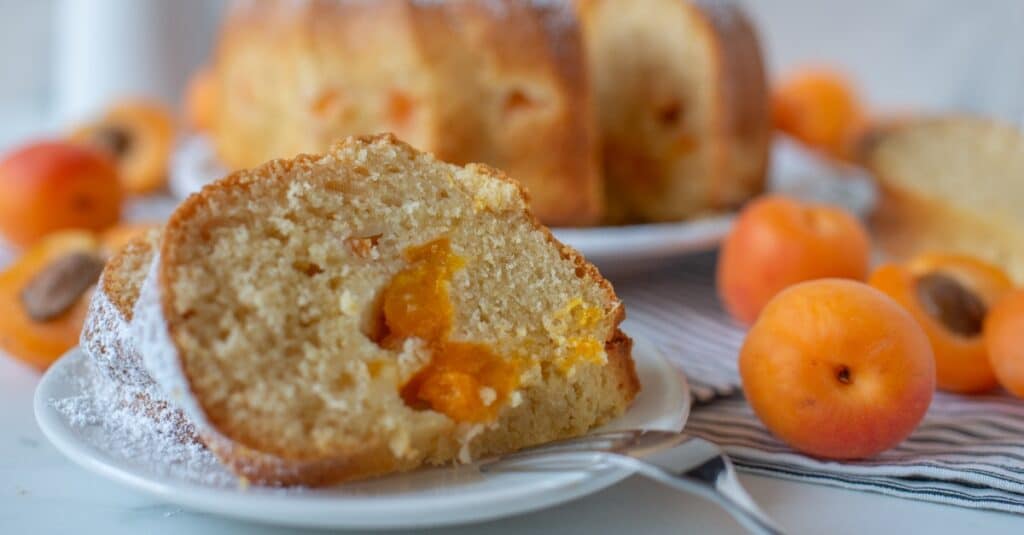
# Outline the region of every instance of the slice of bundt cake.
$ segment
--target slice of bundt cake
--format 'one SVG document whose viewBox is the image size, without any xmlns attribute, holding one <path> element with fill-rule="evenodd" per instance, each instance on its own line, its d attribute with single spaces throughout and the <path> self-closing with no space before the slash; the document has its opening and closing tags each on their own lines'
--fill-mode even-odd
<svg viewBox="0 0 1024 535">
<path fill-rule="evenodd" d="M 83 349 L 110 378 L 125 384 L 144 386 L 152 384 L 152 379 L 144 367 L 128 328 L 142 283 L 159 243 L 160 230 L 153 229 L 131 240 L 107 261 L 91 300 L 83 327 L 80 344 Z"/>
<path fill-rule="evenodd" d="M 133 238 L 107 261 L 91 299 L 81 335 L 80 346 L 96 365 L 103 375 L 125 394 L 121 399 L 129 400 L 129 410 L 149 418 L 156 424 L 154 428 L 157 432 L 172 435 L 182 442 L 199 441 L 194 427 L 181 410 L 168 401 L 145 367 L 129 327 L 141 287 L 159 243 L 160 229 L 153 229 Z"/>
<path fill-rule="evenodd" d="M 715 210 L 732 209 L 763 190 L 771 134 L 767 82 L 758 39 L 752 24 L 734 3 L 717 0 L 576 0 L 597 102 L 610 221 L 675 221 Z"/>
<path fill-rule="evenodd" d="M 273 161 L 213 183 L 179 207 L 167 223 L 160 251 L 143 286 L 133 325 L 149 371 L 193 418 L 211 449 L 241 476 L 258 483 L 319 485 L 499 453 L 582 433 L 623 412 L 639 389 L 630 354 L 630 341 L 616 328 L 625 314 L 609 283 L 575 251 L 558 243 L 528 211 L 524 191 L 501 173 L 483 165 L 453 166 L 387 136 L 348 139 L 325 154 Z"/>
<path fill-rule="evenodd" d="M 1024 164 L 1024 133 L 1015 126 L 984 118 L 964 115 L 908 118 L 876 124 L 865 132 L 857 147 L 859 160 L 877 179 L 882 194 L 870 221 L 883 251 L 895 258 L 906 258 L 928 250 L 943 250 L 973 255 L 1001 266 L 1019 282 L 1024 281 Z"/>
</svg>

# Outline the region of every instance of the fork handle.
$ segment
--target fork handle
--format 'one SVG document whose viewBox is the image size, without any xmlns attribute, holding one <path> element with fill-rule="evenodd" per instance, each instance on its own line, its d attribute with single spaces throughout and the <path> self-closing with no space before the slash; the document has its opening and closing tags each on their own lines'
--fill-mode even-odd
<svg viewBox="0 0 1024 535">
<path fill-rule="evenodd" d="M 698 438 L 693 438 L 681 447 L 670 449 L 645 457 L 639 466 L 632 466 L 638 473 L 670 487 L 706 498 L 722 507 L 739 523 L 751 533 L 773 535 L 785 533 L 760 508 L 739 483 L 729 459 L 716 445 Z M 703 462 L 695 463 L 687 457 L 695 448 L 706 449 L 709 454 Z M 679 466 L 688 466 L 686 470 L 680 470 Z"/>
<path fill-rule="evenodd" d="M 752 533 L 764 535 L 781 535 L 786 533 L 758 510 L 752 510 L 745 504 L 736 500 L 705 482 L 682 475 L 672 474 L 652 465 L 648 465 L 650 469 L 636 469 L 636 473 L 680 491 L 700 496 L 718 505 L 728 512 L 740 525 Z"/>
</svg>

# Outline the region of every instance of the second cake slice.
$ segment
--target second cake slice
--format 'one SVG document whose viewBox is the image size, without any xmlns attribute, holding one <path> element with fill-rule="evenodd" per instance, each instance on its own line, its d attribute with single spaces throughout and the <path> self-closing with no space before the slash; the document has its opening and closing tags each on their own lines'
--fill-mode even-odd
<svg viewBox="0 0 1024 535">
<path fill-rule="evenodd" d="M 323 155 L 276 161 L 228 177 L 187 200 L 168 221 L 159 255 L 144 285 L 133 324 L 147 367 L 167 392 L 195 420 L 208 445 L 239 474 L 258 483 L 317 485 L 508 451 L 582 433 L 623 412 L 639 389 L 627 339 L 617 328 L 624 312 L 610 285 L 579 255 L 558 243 L 527 211 L 525 196 L 517 184 L 486 166 L 444 164 L 387 136 L 350 139 Z"/>
</svg>

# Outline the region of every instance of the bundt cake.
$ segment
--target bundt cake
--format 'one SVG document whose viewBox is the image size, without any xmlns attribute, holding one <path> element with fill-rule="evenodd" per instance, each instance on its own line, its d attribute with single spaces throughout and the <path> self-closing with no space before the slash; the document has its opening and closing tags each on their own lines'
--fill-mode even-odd
<svg viewBox="0 0 1024 535">
<path fill-rule="evenodd" d="M 712 211 L 731 209 L 763 190 L 770 138 L 767 82 L 757 36 L 746 16 L 733 4 L 714 0 L 510 0 L 427 2 L 412 0 L 236 0 L 226 20 L 214 64 L 217 102 L 212 133 L 221 159 L 236 169 L 305 151 L 320 151 L 344 135 L 392 132 L 414 146 L 452 163 L 484 162 L 504 170 L 530 190 L 535 214 L 546 224 L 566 226 L 684 219 Z"/>
<path fill-rule="evenodd" d="M 710 211 L 732 209 L 763 190 L 771 133 L 767 83 L 758 40 L 752 24 L 733 3 L 721 1 L 653 0 L 576 0 L 597 101 L 610 221 L 671 221 L 689 218 Z"/>
<path fill-rule="evenodd" d="M 499 453 L 582 433 L 623 412 L 639 390 L 627 338 L 617 327 L 625 313 L 608 282 L 575 251 L 558 243 L 528 210 L 526 196 L 517 183 L 483 164 L 460 167 L 439 161 L 387 135 L 348 139 L 321 155 L 273 161 L 215 182 L 184 202 L 170 218 L 136 306 L 132 329 L 149 372 L 192 418 L 208 446 L 239 475 L 254 483 L 320 485 Z"/>
<path fill-rule="evenodd" d="M 548 225 L 584 225 L 598 222 L 603 208 L 596 125 L 578 31 L 570 3 L 505 0 L 453 2 L 426 2 L 415 0 L 245 0 L 234 2 L 224 24 L 213 65 L 217 99 L 211 132 L 220 158 L 231 168 L 251 167 L 270 159 L 323 150 L 343 136 L 391 132 L 416 147 L 451 163 L 483 162 L 496 166 L 524 184 L 531 191 L 533 211 Z"/>
<path fill-rule="evenodd" d="M 928 250 L 940 250 L 972 255 L 1001 266 L 1019 282 L 1024 281 L 1024 184 L 1024 135 L 1018 128 L 989 119 L 967 116 L 911 118 L 880 123 L 868 129 L 857 146 L 858 158 L 877 180 L 882 192 L 871 222 L 882 251 L 895 258 L 907 258 Z"/>
</svg>

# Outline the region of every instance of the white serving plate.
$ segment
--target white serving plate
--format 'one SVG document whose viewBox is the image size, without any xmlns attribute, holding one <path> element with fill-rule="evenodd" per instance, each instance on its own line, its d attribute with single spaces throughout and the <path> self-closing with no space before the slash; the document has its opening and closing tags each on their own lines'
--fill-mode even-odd
<svg viewBox="0 0 1024 535">
<path fill-rule="evenodd" d="M 648 270 L 669 260 L 690 254 L 713 250 L 728 233 L 734 219 L 734 214 L 730 213 L 682 222 L 583 228 L 553 228 L 552 232 L 561 241 L 579 251 L 591 262 L 598 266 L 604 275 L 614 275 Z"/>
<path fill-rule="evenodd" d="M 626 478 L 630 473 L 615 468 L 588 472 L 481 474 L 475 465 L 428 469 L 375 480 L 321 489 L 290 490 L 207 486 L 164 475 L 155 468 L 98 447 L 99 440 L 90 439 L 102 426 L 75 427 L 50 402 L 82 394 L 82 387 L 71 375 L 87 356 L 76 347 L 58 361 L 46 372 L 37 388 L 34 402 L 37 421 L 44 434 L 65 456 L 92 472 L 189 509 L 250 521 L 301 527 L 366 529 L 421 528 L 483 521 L 546 508 L 596 492 Z M 649 343 L 638 340 L 633 353 L 643 390 L 629 411 L 603 429 L 639 428 L 681 430 L 690 411 L 690 393 L 684 377 Z"/>
</svg>

